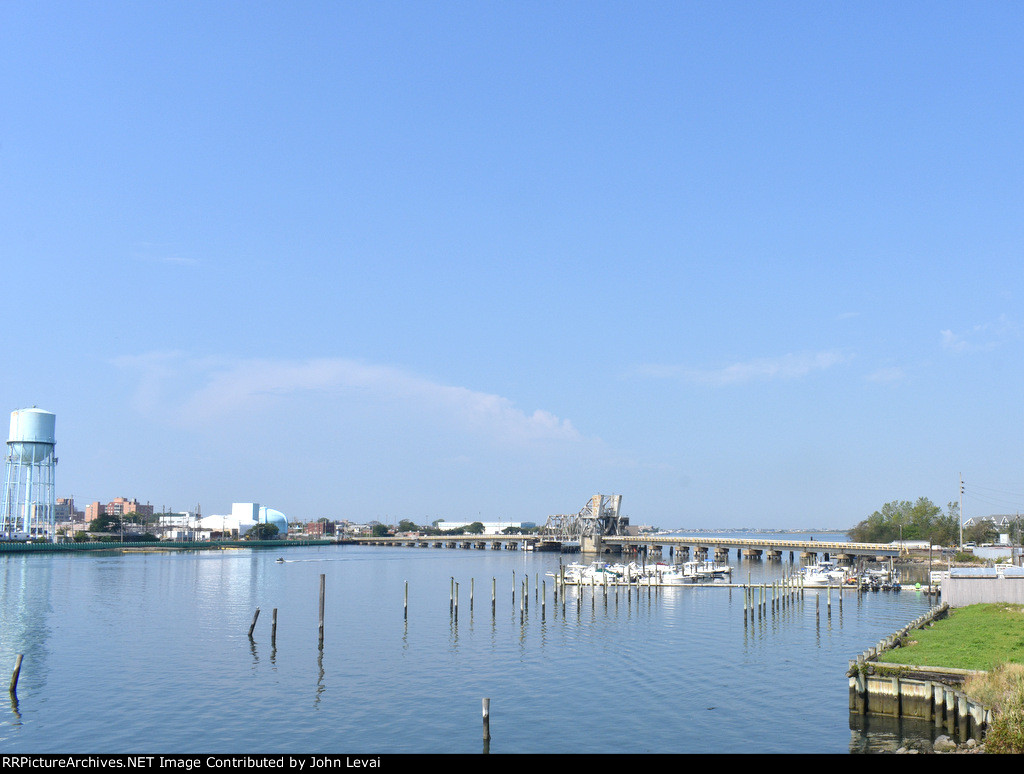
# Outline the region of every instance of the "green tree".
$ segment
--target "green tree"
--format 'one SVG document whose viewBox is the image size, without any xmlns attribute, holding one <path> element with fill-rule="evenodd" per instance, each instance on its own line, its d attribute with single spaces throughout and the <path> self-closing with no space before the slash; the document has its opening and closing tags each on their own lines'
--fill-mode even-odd
<svg viewBox="0 0 1024 774">
<path fill-rule="evenodd" d="M 419 531 L 420 528 L 413 522 L 407 519 L 401 519 L 398 524 L 398 531 L 404 532 L 408 532 Z"/>
<path fill-rule="evenodd" d="M 476 521 L 465 527 L 465 532 L 471 534 L 476 534 L 478 535 L 484 533 L 484 526 L 480 521 Z"/>
<path fill-rule="evenodd" d="M 89 532 L 111 532 L 119 530 L 121 526 L 121 520 L 115 515 L 107 514 L 103 514 L 92 520 L 89 525 Z"/>
<path fill-rule="evenodd" d="M 999 531 L 997 526 L 994 522 L 983 520 L 964 528 L 964 538 L 965 542 L 974 542 L 978 544 L 989 543 L 995 542 L 998 538 Z"/>
<path fill-rule="evenodd" d="M 264 540 L 273 539 L 277 537 L 279 533 L 279 528 L 275 523 L 264 522 L 255 525 L 247 534 L 246 539 L 253 540 Z"/>
<path fill-rule="evenodd" d="M 927 540 L 933 543 L 945 545 L 956 545 L 959 540 L 959 507 L 954 503 L 950 503 L 946 513 L 926 497 L 921 497 L 915 502 L 905 501 L 893 501 L 885 504 L 877 511 L 848 531 L 849 538 L 856 542 L 869 542 L 888 543 L 900 540 L 909 541 Z"/>
<path fill-rule="evenodd" d="M 371 536 L 377 537 L 388 536 L 390 532 L 387 526 L 383 524 L 378 523 L 374 523 L 371 527 Z"/>
</svg>

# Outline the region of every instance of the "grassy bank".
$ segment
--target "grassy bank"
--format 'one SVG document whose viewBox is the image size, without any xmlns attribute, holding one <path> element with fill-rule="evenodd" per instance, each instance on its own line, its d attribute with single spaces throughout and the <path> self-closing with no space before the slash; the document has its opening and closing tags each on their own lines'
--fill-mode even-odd
<svg viewBox="0 0 1024 774">
<path fill-rule="evenodd" d="M 908 665 L 932 666 L 989 671 L 1004 663 L 1024 664 L 1024 605 L 980 604 L 950 610 L 948 617 L 935 622 L 931 627 L 914 631 L 906 644 L 902 647 L 887 651 L 879 657 L 880 662 Z"/>
<path fill-rule="evenodd" d="M 878 661 L 892 664 L 957 668 L 982 671 L 986 673 L 968 679 L 963 690 L 974 700 L 995 708 L 995 717 L 986 738 L 987 751 L 997 753 L 1024 754 L 1024 605 L 998 604 L 979 604 L 950 610 L 948 617 L 937 621 L 929 628 L 914 631 L 904 647 L 886 651 Z"/>
</svg>

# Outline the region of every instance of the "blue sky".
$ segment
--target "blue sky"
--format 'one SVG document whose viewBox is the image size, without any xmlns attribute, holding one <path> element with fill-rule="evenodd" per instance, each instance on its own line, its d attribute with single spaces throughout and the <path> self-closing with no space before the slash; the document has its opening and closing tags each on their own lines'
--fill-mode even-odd
<svg viewBox="0 0 1024 774">
<path fill-rule="evenodd" d="M 298 519 L 543 519 L 580 509 L 593 493 L 620 493 L 631 520 L 666 527 L 849 527 L 892 499 L 956 500 L 965 479 L 964 515 L 1014 512 L 1024 504 L 1022 473 L 1024 116 L 1023 6 L 1016 3 L 614 2 L 81 2 L 0 3 L 0 236 L 6 320 L 0 390 L 8 411 L 35 405 L 57 413 L 58 493 L 82 503 L 127 495 L 166 508 L 227 512 L 232 501 L 259 501 Z"/>
</svg>

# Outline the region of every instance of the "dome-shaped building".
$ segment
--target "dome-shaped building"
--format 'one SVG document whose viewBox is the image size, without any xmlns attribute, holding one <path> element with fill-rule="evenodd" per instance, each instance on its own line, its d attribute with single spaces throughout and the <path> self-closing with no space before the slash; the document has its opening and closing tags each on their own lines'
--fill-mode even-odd
<svg viewBox="0 0 1024 774">
<path fill-rule="evenodd" d="M 254 503 L 233 503 L 231 515 L 215 515 L 204 517 L 201 521 L 202 528 L 225 533 L 236 533 L 240 539 L 259 523 L 268 523 L 275 524 L 278 528 L 278 534 L 282 539 L 286 537 L 288 532 L 288 520 L 283 512 Z"/>
<path fill-rule="evenodd" d="M 287 535 L 289 527 L 286 515 L 277 510 L 269 508 L 265 506 L 260 506 L 259 511 L 259 522 L 275 524 L 278 528 L 278 534 L 282 537 Z"/>
</svg>

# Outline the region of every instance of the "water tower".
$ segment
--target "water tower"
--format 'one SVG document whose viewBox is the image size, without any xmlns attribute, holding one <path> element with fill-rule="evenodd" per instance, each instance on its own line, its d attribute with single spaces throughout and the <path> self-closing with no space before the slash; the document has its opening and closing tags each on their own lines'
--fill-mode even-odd
<svg viewBox="0 0 1024 774">
<path fill-rule="evenodd" d="M 57 459 L 54 455 L 55 443 L 55 414 L 33 407 L 12 412 L 11 416 L 3 500 L 0 504 L 0 536 L 7 539 L 53 538 L 55 530 L 55 497 L 54 476 Z"/>
</svg>

